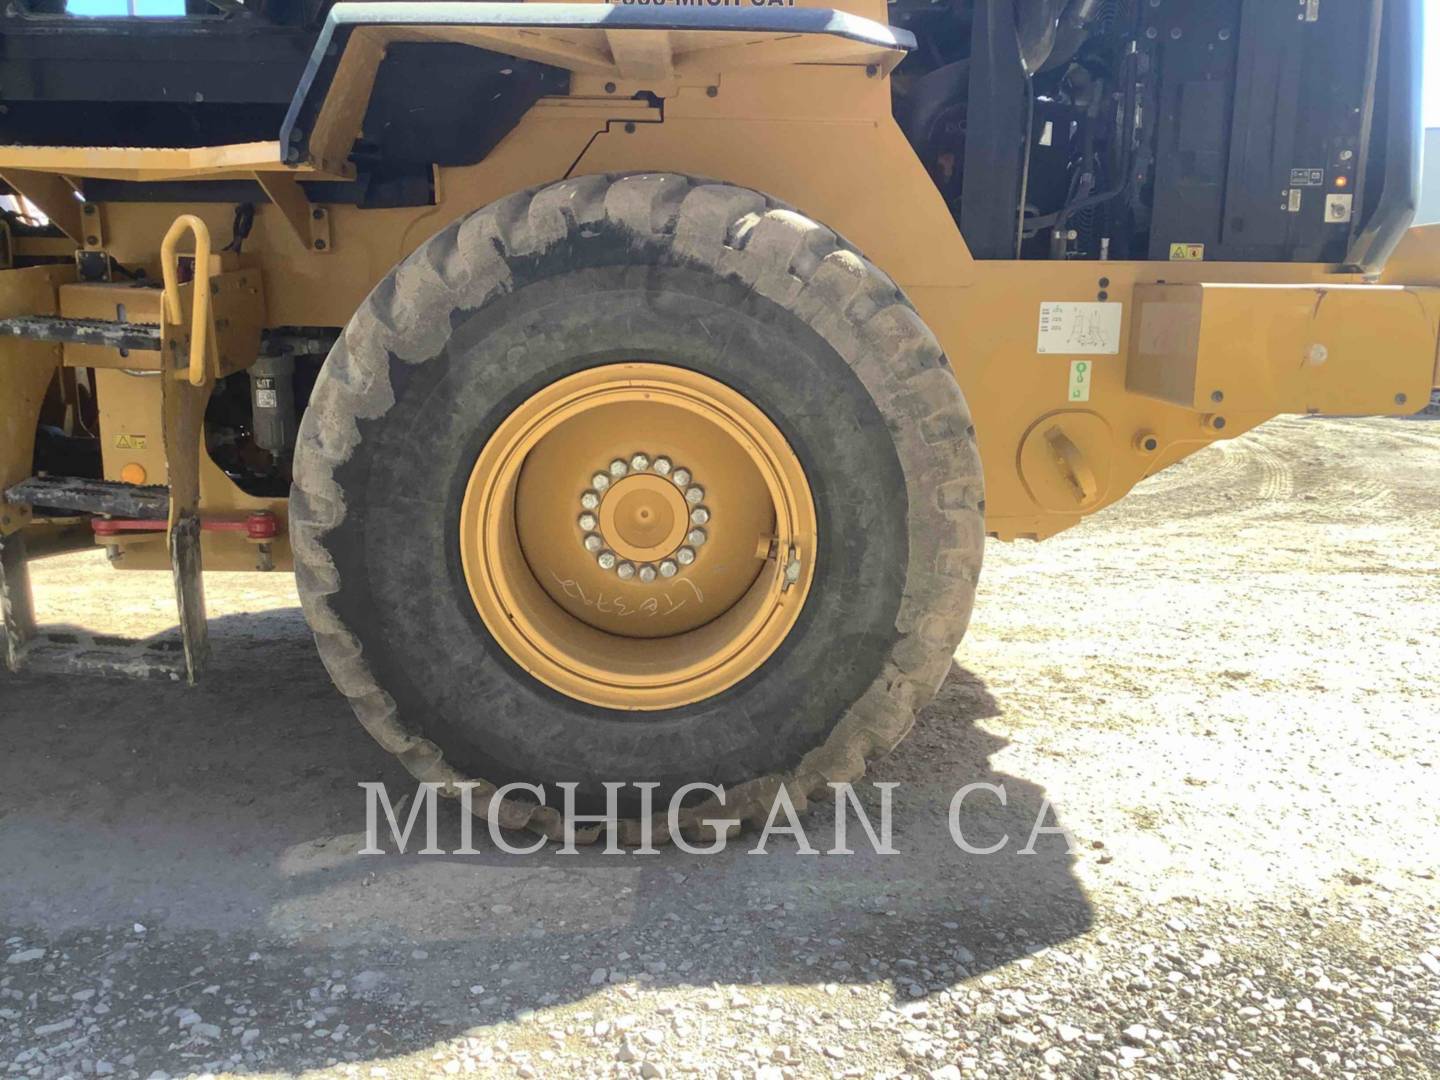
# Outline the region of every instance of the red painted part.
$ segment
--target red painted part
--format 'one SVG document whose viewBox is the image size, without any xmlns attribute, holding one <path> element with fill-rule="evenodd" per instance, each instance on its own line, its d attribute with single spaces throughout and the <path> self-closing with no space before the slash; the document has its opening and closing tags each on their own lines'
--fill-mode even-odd
<svg viewBox="0 0 1440 1080">
<path fill-rule="evenodd" d="M 254 541 L 267 541 L 276 538 L 279 532 L 279 524 L 275 514 L 268 511 L 258 511 L 247 516 L 246 523 L 247 539 Z"/>
<path fill-rule="evenodd" d="M 257 511 L 242 519 L 208 518 L 201 521 L 201 531 L 244 533 L 248 541 L 267 542 L 278 536 L 279 526 L 276 515 L 268 511 Z M 112 519 L 95 518 L 90 522 L 95 536 L 110 537 L 123 533 L 146 532 L 165 532 L 168 526 L 165 522 L 148 520 Z"/>
</svg>

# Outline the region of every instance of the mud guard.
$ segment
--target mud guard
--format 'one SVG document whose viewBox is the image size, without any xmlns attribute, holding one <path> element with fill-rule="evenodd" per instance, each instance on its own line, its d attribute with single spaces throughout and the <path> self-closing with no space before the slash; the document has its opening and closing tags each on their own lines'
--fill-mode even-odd
<svg viewBox="0 0 1440 1080">
<path fill-rule="evenodd" d="M 679 72 L 800 63 L 844 63 L 874 67 L 888 74 L 917 44 L 912 34 L 847 12 L 818 8 L 636 6 L 586 3 L 445 2 L 339 3 L 331 7 L 280 131 L 280 149 L 288 165 L 310 162 L 327 171 L 339 171 L 361 126 L 387 44 L 405 41 L 462 43 L 579 73 L 665 79 Z"/>
</svg>

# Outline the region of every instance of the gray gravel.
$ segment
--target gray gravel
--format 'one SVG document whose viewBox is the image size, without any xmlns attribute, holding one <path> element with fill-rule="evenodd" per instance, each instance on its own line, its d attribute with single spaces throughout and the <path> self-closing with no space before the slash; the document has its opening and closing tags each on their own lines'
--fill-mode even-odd
<svg viewBox="0 0 1440 1080">
<path fill-rule="evenodd" d="M 1431 1076 L 1440 1073 L 1440 814 L 1435 771 L 1440 555 L 1440 423 L 1279 421 L 1166 472 L 1119 506 L 1044 546 L 991 547 L 977 622 L 939 699 L 875 778 L 895 782 L 895 855 L 802 856 L 782 837 L 767 858 L 745 854 L 754 838 L 718 856 L 503 856 L 477 833 L 478 856 L 360 856 L 364 780 L 403 780 L 332 697 L 284 580 L 246 575 L 211 580 L 219 663 L 210 684 L 192 692 L 166 686 L 0 679 L 0 867 L 0 1073 L 23 1077 L 106 1076 L 142 1080 L 202 1074 L 585 1077 Z M 74 555 L 41 568 L 42 603 L 104 630 L 163 627 L 167 582 L 102 573 L 103 559 Z M 976 780 L 1006 785 L 1008 805 L 969 799 L 959 823 L 975 844 L 1012 837 L 1000 855 L 966 856 L 951 843 L 944 818 L 952 792 Z M 1017 852 L 1045 803 L 1077 841 L 1043 835 L 1031 857 Z M 828 848 L 834 812 L 821 805 L 804 815 L 813 842 Z M 441 842 L 455 848 L 459 829 L 447 815 Z"/>
</svg>

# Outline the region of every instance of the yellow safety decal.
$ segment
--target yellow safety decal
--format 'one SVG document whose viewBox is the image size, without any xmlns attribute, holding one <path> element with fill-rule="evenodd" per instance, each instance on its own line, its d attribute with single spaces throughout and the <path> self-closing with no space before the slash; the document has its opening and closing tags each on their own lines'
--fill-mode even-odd
<svg viewBox="0 0 1440 1080">
<path fill-rule="evenodd" d="M 115 448 L 122 450 L 146 450 L 148 437 L 143 434 L 123 434 L 115 436 Z"/>
<path fill-rule="evenodd" d="M 1205 257 L 1205 244 L 1171 243 L 1169 251 L 1169 261 L 1203 261 Z"/>
</svg>

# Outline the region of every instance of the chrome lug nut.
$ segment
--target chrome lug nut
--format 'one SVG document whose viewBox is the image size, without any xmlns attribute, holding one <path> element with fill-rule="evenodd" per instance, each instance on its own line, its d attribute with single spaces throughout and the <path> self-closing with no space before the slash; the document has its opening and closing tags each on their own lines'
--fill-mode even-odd
<svg viewBox="0 0 1440 1080">
<path fill-rule="evenodd" d="M 619 578 L 623 580 L 628 580 L 634 577 L 636 573 L 636 568 L 631 562 L 622 562 L 617 566 L 616 571 Z"/>
<path fill-rule="evenodd" d="M 597 492 L 602 492 L 607 489 L 610 484 L 610 478 L 608 474 L 602 472 L 594 475 L 591 479 L 592 486 Z"/>
<path fill-rule="evenodd" d="M 648 564 L 644 564 L 639 567 L 637 574 L 639 578 L 642 582 L 649 583 L 654 581 L 657 575 L 655 566 Z"/>
<path fill-rule="evenodd" d="M 630 460 L 630 468 L 635 471 L 644 471 L 650 467 L 650 459 L 646 454 L 640 453 L 635 453 Z"/>
<path fill-rule="evenodd" d="M 660 576 L 667 578 L 673 577 L 678 571 L 678 567 L 675 561 L 667 559 L 661 562 L 658 568 Z"/>
<path fill-rule="evenodd" d="M 692 474 L 688 469 L 682 468 L 677 468 L 671 473 L 671 478 L 675 484 L 683 488 L 689 484 L 692 478 Z"/>
<path fill-rule="evenodd" d="M 617 561 L 615 554 L 607 550 L 600 552 L 597 558 L 597 562 L 601 569 L 608 570 L 615 568 Z"/>
<path fill-rule="evenodd" d="M 598 522 L 595 515 L 587 512 L 582 514 L 578 519 L 578 524 L 581 529 L 586 532 L 592 532 L 597 528 Z"/>
<path fill-rule="evenodd" d="M 603 541 L 600 536 L 593 533 L 584 537 L 583 544 L 587 551 L 593 554 L 599 552 L 603 546 Z"/>
<path fill-rule="evenodd" d="M 628 471 L 629 467 L 627 463 L 621 459 L 616 459 L 610 463 L 609 470 L 611 476 L 616 479 L 624 477 Z"/>
<path fill-rule="evenodd" d="M 693 547 L 698 547 L 703 546 L 707 539 L 707 533 L 702 529 L 697 528 L 691 530 L 686 537 L 687 543 Z"/>
<path fill-rule="evenodd" d="M 703 501 L 705 493 L 703 488 L 697 486 L 688 488 L 685 493 L 686 501 L 693 506 L 697 505 Z"/>
<path fill-rule="evenodd" d="M 710 514 L 707 508 L 702 506 L 698 506 L 690 512 L 690 521 L 696 525 L 702 525 L 707 524 L 710 518 Z"/>
<path fill-rule="evenodd" d="M 654 471 L 659 475 L 666 476 L 670 474 L 672 470 L 672 464 L 668 458 L 662 456 L 655 459 L 652 466 Z"/>
<path fill-rule="evenodd" d="M 594 491 L 587 491 L 582 494 L 580 501 L 583 508 L 587 510 L 594 510 L 598 508 L 600 501 L 600 497 L 598 493 Z"/>
<path fill-rule="evenodd" d="M 681 547 L 675 554 L 675 559 L 681 566 L 687 566 L 693 563 L 695 559 L 695 552 L 689 547 Z"/>
</svg>

